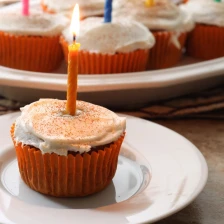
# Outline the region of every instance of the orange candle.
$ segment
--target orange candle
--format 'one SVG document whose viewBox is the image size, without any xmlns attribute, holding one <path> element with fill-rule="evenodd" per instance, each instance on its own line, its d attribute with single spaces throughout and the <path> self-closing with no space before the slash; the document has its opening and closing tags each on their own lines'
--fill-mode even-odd
<svg viewBox="0 0 224 224">
<path fill-rule="evenodd" d="M 79 29 L 79 7 L 76 3 L 76 5 L 73 12 L 72 20 L 70 28 L 73 34 L 73 44 L 70 45 L 68 49 L 69 53 L 68 54 L 68 70 L 67 89 L 67 98 L 66 109 L 67 113 L 73 116 L 76 114 L 76 107 L 77 93 L 77 89 L 78 69 L 78 54 L 80 46 L 80 44 L 76 42 L 76 37 L 78 33 Z"/>
<path fill-rule="evenodd" d="M 149 7 L 153 6 L 154 4 L 154 0 L 146 0 L 145 3 L 146 6 Z"/>
</svg>

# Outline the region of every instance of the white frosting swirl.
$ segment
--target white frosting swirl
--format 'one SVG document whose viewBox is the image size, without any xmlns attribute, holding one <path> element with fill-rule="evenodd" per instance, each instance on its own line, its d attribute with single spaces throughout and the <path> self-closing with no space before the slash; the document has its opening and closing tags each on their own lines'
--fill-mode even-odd
<svg viewBox="0 0 224 224">
<path fill-rule="evenodd" d="M 67 13 L 71 14 L 74 7 L 76 3 L 79 4 L 80 10 L 80 15 L 82 18 L 85 17 L 103 15 L 104 13 L 104 5 L 105 1 L 103 0 L 43 0 L 43 4 L 47 6 L 49 10 L 56 12 L 64 13 L 69 14 Z"/>
<path fill-rule="evenodd" d="M 82 21 L 80 25 L 80 33 L 77 38 L 77 42 L 81 43 L 81 50 L 88 51 L 93 53 L 110 54 L 114 54 L 118 52 L 123 53 L 131 52 L 140 49 L 148 49 L 152 47 L 155 43 L 155 38 L 147 28 L 143 25 L 135 21 L 121 21 L 119 22 L 115 21 L 111 23 L 103 23 L 103 19 L 98 17 L 88 18 Z M 64 37 L 68 43 L 72 43 L 72 35 L 68 29 L 62 32 Z"/>
<path fill-rule="evenodd" d="M 142 23 L 146 26 L 151 30 L 167 31 L 188 32 L 194 28 L 194 23 L 191 17 L 187 12 L 182 10 L 177 6 L 169 0 L 155 0 L 155 5 L 148 7 L 145 4 L 145 0 L 113 0 L 113 18 L 122 19 L 130 19 L 135 20 Z"/>
<path fill-rule="evenodd" d="M 213 0 L 193 0 L 189 1 L 185 4 L 180 7 L 191 13 L 195 22 L 204 24 L 220 26 L 220 27 L 224 27 L 224 1 L 220 2 L 216 2 Z"/>
<path fill-rule="evenodd" d="M 89 103 L 81 101 L 77 101 L 77 111 L 76 116 L 65 115 L 66 101 L 53 99 L 42 99 L 30 104 L 21 109 L 22 112 L 20 117 L 15 121 L 15 130 L 14 134 L 16 142 L 20 142 L 23 144 L 30 145 L 40 149 L 44 153 L 55 153 L 59 155 L 67 155 L 69 150 L 82 153 L 87 152 L 93 147 L 105 145 L 115 141 L 124 133 L 126 126 L 126 118 L 118 116 L 113 112 L 105 108 Z"/>
<path fill-rule="evenodd" d="M 23 16 L 20 11 L 19 13 L 0 13 L 0 31 L 2 31 L 13 34 L 20 35 L 46 36 L 53 36 L 60 35 L 63 29 L 68 25 L 69 21 L 67 18 L 62 15 L 53 15 L 34 12 L 33 12 L 28 16 Z"/>
</svg>

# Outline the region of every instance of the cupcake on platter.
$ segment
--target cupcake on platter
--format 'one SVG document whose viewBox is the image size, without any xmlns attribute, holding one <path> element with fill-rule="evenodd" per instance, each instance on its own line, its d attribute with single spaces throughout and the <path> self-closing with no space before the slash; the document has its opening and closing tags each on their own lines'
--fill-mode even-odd
<svg viewBox="0 0 224 224">
<path fill-rule="evenodd" d="M 144 24 L 153 34 L 156 40 L 156 44 L 150 51 L 149 69 L 158 69 L 170 67 L 176 64 L 181 58 L 183 51 L 188 32 L 194 28 L 194 23 L 192 19 L 190 14 L 180 8 L 171 1 L 167 0 L 154 0 L 152 5 L 147 5 L 147 0 L 114 0 L 113 7 L 113 16 L 115 19 L 124 20 L 128 19 L 135 20 Z"/>
<path fill-rule="evenodd" d="M 17 156 L 19 169 L 22 179 L 29 187 L 38 192 L 48 195 L 59 197 L 77 197 L 89 195 L 100 191 L 109 185 L 116 172 L 118 156 L 125 133 L 126 119 L 118 116 L 108 109 L 82 101 L 76 101 L 77 108 L 75 116 L 68 115 L 65 111 L 66 105 L 66 100 L 46 99 L 41 99 L 22 108 L 21 116 L 17 118 L 11 129 L 11 134 L 14 144 Z"/>
<path fill-rule="evenodd" d="M 82 19 L 87 17 L 96 16 L 103 16 L 104 12 L 104 0 L 65 0 L 67 1 L 61 0 L 42 0 L 41 2 L 42 8 L 44 12 L 53 13 L 62 13 L 70 17 L 71 17 L 72 11 L 75 5 L 75 4 L 79 4 L 81 14 L 80 15 L 80 16 Z"/>
<path fill-rule="evenodd" d="M 67 18 L 61 15 L 52 15 L 35 12 L 31 12 L 30 15 L 25 16 L 20 13 L 16 12 L 12 12 L 8 13 L 0 13 L 0 41 L 1 45 L 0 50 L 0 65 L 16 69 L 18 69 L 39 72 L 49 72 L 57 68 L 60 64 L 63 58 L 63 55 L 61 47 L 59 43 L 59 38 L 63 29 L 67 26 L 68 22 L 69 22 Z"/>
<path fill-rule="evenodd" d="M 196 27 L 190 34 L 187 43 L 187 53 L 191 56 L 197 58 L 206 60 L 213 59 L 224 56 L 224 1 L 221 2 L 213 0 L 190 0 L 181 7 L 185 9 L 192 14 L 193 18 L 196 23 Z"/>
<path fill-rule="evenodd" d="M 113 21 L 110 23 L 104 23 L 102 18 L 96 17 L 92 17 L 81 21 L 80 28 L 80 32 L 77 38 L 77 42 L 81 43 L 81 48 L 79 54 L 79 74 L 106 74 L 111 73 L 134 72 L 146 70 L 150 48 L 152 48 L 155 43 L 155 39 L 149 30 L 145 26 L 138 22 L 130 20 Z M 66 62 L 68 55 L 68 45 L 72 43 L 72 35 L 68 27 L 62 34 L 61 40 Z"/>
</svg>

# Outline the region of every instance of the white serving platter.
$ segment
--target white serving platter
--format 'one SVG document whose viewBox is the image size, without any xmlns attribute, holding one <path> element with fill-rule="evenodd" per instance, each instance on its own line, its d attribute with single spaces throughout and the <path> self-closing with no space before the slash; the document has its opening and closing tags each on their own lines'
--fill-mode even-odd
<svg viewBox="0 0 224 224">
<path fill-rule="evenodd" d="M 154 101 L 166 99 L 198 91 L 224 83 L 224 57 L 212 60 L 201 62 L 197 60 L 183 56 L 183 58 L 177 66 L 172 68 L 153 71 L 102 75 L 84 75 L 80 74 L 78 78 L 78 99 L 83 100 L 113 108 L 136 108 L 144 106 Z M 0 94 L 8 98 L 26 103 L 43 98 L 50 97 L 64 99 L 66 95 L 67 78 L 65 65 L 62 64 L 61 68 L 53 73 L 38 73 L 12 69 L 0 66 Z M 15 4 L 1 8 L 0 11 L 13 10 L 22 8 L 20 2 Z M 31 1 L 31 7 L 38 10 L 39 4 L 39 0 Z"/>
<path fill-rule="evenodd" d="M 134 73 L 117 74 L 107 75 L 79 75 L 78 80 L 78 99 L 109 107 L 116 109 L 130 109 L 142 107 L 154 101 L 162 100 L 206 89 L 224 83 L 224 57 L 218 59 L 167 69 L 155 71 L 150 71 Z M 26 103 L 34 101 L 40 98 L 45 98 L 50 97 L 54 98 L 65 99 L 66 93 L 67 74 L 59 74 L 39 73 L 16 70 L 11 69 L 0 66 L 0 94 L 7 98 L 20 101 Z"/>
</svg>

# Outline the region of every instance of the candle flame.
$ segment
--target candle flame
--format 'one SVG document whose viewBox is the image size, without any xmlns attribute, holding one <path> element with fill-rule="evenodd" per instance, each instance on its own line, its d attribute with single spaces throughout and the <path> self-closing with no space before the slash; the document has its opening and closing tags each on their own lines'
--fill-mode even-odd
<svg viewBox="0 0 224 224">
<path fill-rule="evenodd" d="M 70 30 L 74 37 L 75 37 L 79 34 L 80 24 L 80 19 L 79 10 L 79 6 L 80 5 L 76 4 L 73 11 L 72 19 L 71 21 Z"/>
</svg>

